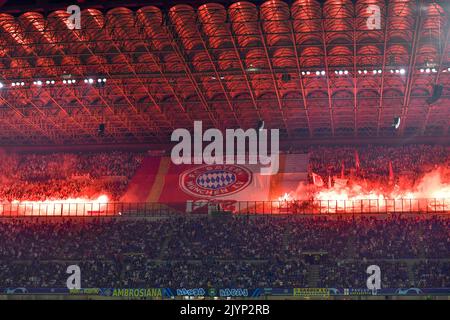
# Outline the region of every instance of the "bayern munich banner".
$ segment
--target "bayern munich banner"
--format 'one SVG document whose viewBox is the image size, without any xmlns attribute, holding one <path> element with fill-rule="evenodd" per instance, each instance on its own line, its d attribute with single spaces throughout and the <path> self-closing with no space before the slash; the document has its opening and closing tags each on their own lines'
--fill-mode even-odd
<svg viewBox="0 0 450 320">
<path fill-rule="evenodd" d="M 172 162 L 169 157 L 148 157 L 131 183 L 128 193 L 124 197 L 123 201 L 144 202 L 158 202 L 167 204 L 182 211 L 191 212 L 207 212 L 208 208 L 206 204 L 216 203 L 220 205 L 220 209 L 233 212 L 247 210 L 254 205 L 251 201 L 276 201 L 280 195 L 295 189 L 300 181 L 305 181 L 307 177 L 308 154 L 282 154 L 280 158 L 280 168 L 277 174 L 271 175 L 262 175 L 259 164 L 185 164 L 177 165 Z M 240 209 L 235 205 L 240 201 L 249 202 L 244 207 L 240 203 Z"/>
</svg>

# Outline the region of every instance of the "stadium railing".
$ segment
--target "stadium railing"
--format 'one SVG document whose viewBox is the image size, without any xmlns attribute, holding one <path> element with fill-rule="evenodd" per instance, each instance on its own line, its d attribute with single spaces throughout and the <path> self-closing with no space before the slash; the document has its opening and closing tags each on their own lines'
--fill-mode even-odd
<svg viewBox="0 0 450 320">
<path fill-rule="evenodd" d="M 18 217 L 22 216 L 45 217 L 59 217 L 118 216 L 162 216 L 182 214 L 198 214 L 225 213 L 255 215 L 260 214 L 272 215 L 285 214 L 374 214 L 407 213 L 423 214 L 432 213 L 450 213 L 450 199 L 364 199 L 360 200 L 324 200 L 278 201 L 205 201 L 178 203 L 129 203 L 121 202 L 99 203 L 47 203 L 43 202 L 11 203 L 0 203 L 0 217 Z"/>
</svg>

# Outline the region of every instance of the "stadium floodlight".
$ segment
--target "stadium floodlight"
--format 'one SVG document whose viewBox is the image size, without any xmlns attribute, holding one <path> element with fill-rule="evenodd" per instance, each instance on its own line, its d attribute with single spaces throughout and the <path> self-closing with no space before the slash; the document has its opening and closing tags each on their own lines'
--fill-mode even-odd
<svg viewBox="0 0 450 320">
<path fill-rule="evenodd" d="M 104 87 L 106 83 L 106 78 L 98 78 L 97 81 L 99 87 Z M 216 79 L 216 77 L 213 78 Z"/>
<path fill-rule="evenodd" d="M 250 64 L 248 68 L 245 70 L 248 72 L 258 72 L 259 70 L 260 69 L 256 67 L 252 64 Z"/>
</svg>

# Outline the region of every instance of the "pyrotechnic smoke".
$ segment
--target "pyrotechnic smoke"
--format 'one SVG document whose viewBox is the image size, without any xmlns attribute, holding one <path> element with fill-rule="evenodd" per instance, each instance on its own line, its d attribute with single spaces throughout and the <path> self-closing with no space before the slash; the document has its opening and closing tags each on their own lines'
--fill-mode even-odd
<svg viewBox="0 0 450 320">
<path fill-rule="evenodd" d="M 362 180 L 349 180 L 346 186 L 337 184 L 328 189 L 324 187 L 319 189 L 303 183 L 300 183 L 296 190 L 288 193 L 280 197 L 279 201 L 300 200 L 306 200 L 313 199 L 317 205 L 321 206 L 325 212 L 346 211 L 354 210 L 354 206 L 365 211 L 369 211 L 374 210 L 373 206 L 380 211 L 389 210 L 414 211 L 426 210 L 428 206 L 432 206 L 435 210 L 439 210 L 444 207 L 445 211 L 450 211 L 450 169 L 445 167 L 440 167 L 420 177 L 412 186 L 406 187 L 407 184 L 391 185 Z"/>
<path fill-rule="evenodd" d="M 104 214 L 109 200 L 108 196 L 102 195 L 95 199 L 83 198 L 72 198 L 61 200 L 29 201 L 21 201 L 15 200 L 10 203 L 1 205 L 0 208 L 0 215 L 25 216 L 39 216 L 43 215 L 52 216 L 71 216 L 89 215 Z"/>
<path fill-rule="evenodd" d="M 429 173 L 424 175 L 420 180 L 416 187 L 416 190 L 414 194 L 415 198 L 429 198 L 450 199 L 450 182 L 448 176 L 450 172 L 450 168 L 439 168 Z"/>
</svg>

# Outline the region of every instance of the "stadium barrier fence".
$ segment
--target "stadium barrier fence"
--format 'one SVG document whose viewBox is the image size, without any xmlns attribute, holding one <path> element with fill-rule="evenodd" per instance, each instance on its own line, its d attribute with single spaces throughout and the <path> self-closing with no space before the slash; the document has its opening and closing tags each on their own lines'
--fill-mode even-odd
<svg viewBox="0 0 450 320">
<path fill-rule="evenodd" d="M 0 203 L 0 217 L 18 217 L 23 216 L 46 217 L 69 217 L 104 216 L 163 216 L 194 213 L 198 214 L 225 213 L 255 215 L 260 214 L 270 215 L 285 214 L 369 214 L 406 213 L 450 213 L 450 199 L 364 199 L 360 200 L 321 200 L 285 201 L 201 201 L 182 203 L 130 203 L 120 202 L 98 203 L 41 203 L 37 202 L 17 203 Z"/>
</svg>

